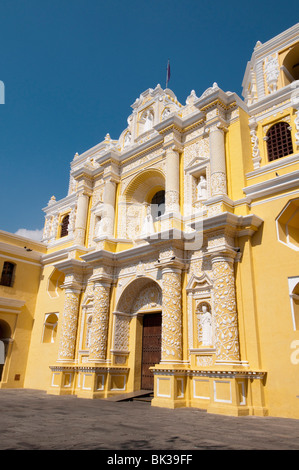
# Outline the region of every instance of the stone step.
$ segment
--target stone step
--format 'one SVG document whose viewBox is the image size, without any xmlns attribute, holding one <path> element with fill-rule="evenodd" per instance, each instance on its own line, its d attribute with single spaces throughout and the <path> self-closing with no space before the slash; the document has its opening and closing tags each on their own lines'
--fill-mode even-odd
<svg viewBox="0 0 299 470">
<path fill-rule="evenodd" d="M 136 391 L 128 393 L 116 395 L 107 398 L 104 400 L 115 402 L 124 401 L 128 401 L 133 400 L 139 398 L 139 399 L 142 398 L 148 397 L 154 393 L 150 390 L 138 390 L 140 391 Z"/>
</svg>

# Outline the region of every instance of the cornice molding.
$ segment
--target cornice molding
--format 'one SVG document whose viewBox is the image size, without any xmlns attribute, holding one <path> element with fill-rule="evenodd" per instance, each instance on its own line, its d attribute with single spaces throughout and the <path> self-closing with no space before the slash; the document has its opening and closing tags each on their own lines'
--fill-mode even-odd
<svg viewBox="0 0 299 470">
<path fill-rule="evenodd" d="M 277 176 L 268 180 L 245 187 L 243 190 L 246 195 L 251 201 L 260 198 L 267 196 L 293 188 L 299 186 L 299 170 L 281 176 Z"/>
<path fill-rule="evenodd" d="M 47 215 L 51 215 L 58 212 L 61 212 L 68 208 L 72 208 L 76 203 L 77 199 L 77 194 L 76 192 L 74 193 L 69 195 L 64 198 L 54 202 L 49 203 L 46 207 L 42 209 Z"/>
<path fill-rule="evenodd" d="M 2 257 L 6 257 L 6 255 L 12 257 L 18 261 L 32 264 L 36 265 L 40 265 L 43 254 L 42 252 L 36 251 L 34 250 L 34 246 L 29 239 L 24 239 L 24 243 L 32 246 L 32 247 L 32 251 L 27 251 L 27 249 L 31 249 L 30 247 L 21 247 L 9 244 L 4 242 L 0 242 L 0 250 L 3 254 L 0 255 Z M 44 244 L 43 246 L 45 249 L 46 247 Z"/>
<path fill-rule="evenodd" d="M 273 107 L 276 106 L 278 107 L 280 104 L 280 108 L 278 108 L 274 111 L 278 112 L 283 108 L 293 107 L 292 99 L 292 95 L 295 90 L 299 88 L 299 80 L 297 80 L 271 94 L 267 95 L 255 103 L 248 105 L 247 111 L 251 117 L 255 117 L 256 121 L 258 121 L 266 118 L 268 113 L 269 115 L 273 114 Z"/>
<path fill-rule="evenodd" d="M 240 237 L 241 236 L 248 235 L 250 236 L 257 231 L 259 227 L 263 224 L 263 220 L 259 217 L 254 214 L 250 214 L 245 216 L 237 215 L 227 212 L 226 212 L 210 217 L 204 219 L 200 221 L 194 223 L 189 225 L 196 230 L 201 230 L 207 233 L 211 231 L 220 230 L 230 229 L 235 231 L 235 235 Z"/>
</svg>

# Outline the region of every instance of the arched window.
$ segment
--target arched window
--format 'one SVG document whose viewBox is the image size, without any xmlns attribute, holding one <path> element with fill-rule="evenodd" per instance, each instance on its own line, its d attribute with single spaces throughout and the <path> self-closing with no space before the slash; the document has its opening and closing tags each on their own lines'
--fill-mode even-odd
<svg viewBox="0 0 299 470">
<path fill-rule="evenodd" d="M 46 314 L 44 325 L 43 337 L 42 342 L 45 343 L 54 343 L 55 341 L 57 331 L 58 319 L 58 315 L 55 313 L 49 313 L 51 314 Z"/>
<path fill-rule="evenodd" d="M 165 210 L 165 192 L 166 191 L 162 190 L 156 193 L 153 197 L 151 201 L 151 208 L 153 219 L 155 219 L 160 216 L 164 214 Z"/>
<path fill-rule="evenodd" d="M 61 223 L 61 230 L 60 237 L 64 237 L 68 235 L 69 218 L 69 214 L 68 214 L 64 216 Z"/>
<path fill-rule="evenodd" d="M 13 286 L 14 274 L 15 268 L 15 264 L 7 261 L 5 261 L 3 265 L 2 273 L 0 283 L 0 285 L 4 286 L 11 287 Z"/>
<path fill-rule="evenodd" d="M 284 72 L 285 76 L 285 82 L 286 86 L 287 84 L 299 79 L 299 44 L 297 43 L 287 54 L 283 62 L 282 68 Z"/>
<path fill-rule="evenodd" d="M 292 139 L 291 134 L 288 123 L 284 122 L 279 122 L 270 127 L 267 133 L 267 144 L 268 160 L 272 161 L 293 153 Z"/>
</svg>

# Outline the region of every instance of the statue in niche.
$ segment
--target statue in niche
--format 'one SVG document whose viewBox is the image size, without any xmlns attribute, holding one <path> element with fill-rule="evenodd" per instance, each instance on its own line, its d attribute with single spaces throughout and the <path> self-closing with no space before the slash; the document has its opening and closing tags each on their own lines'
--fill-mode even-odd
<svg viewBox="0 0 299 470">
<path fill-rule="evenodd" d="M 104 219 L 102 217 L 98 217 L 98 218 L 95 229 L 95 237 L 99 237 L 103 235 L 104 233 Z"/>
<path fill-rule="evenodd" d="M 171 113 L 171 112 L 170 108 L 165 108 L 164 113 L 163 111 L 162 118 L 163 120 L 167 118 Z"/>
<path fill-rule="evenodd" d="M 200 179 L 197 185 L 197 198 L 200 199 L 207 199 L 207 182 L 205 176 L 201 175 L 200 178 Z"/>
<path fill-rule="evenodd" d="M 150 235 L 155 232 L 152 214 L 151 213 L 151 209 L 149 205 L 147 208 L 147 213 L 144 219 L 141 232 L 141 236 L 146 236 Z"/>
<path fill-rule="evenodd" d="M 148 131 L 149 130 L 153 127 L 153 115 L 151 111 L 147 111 L 144 116 L 145 117 L 144 128 L 144 132 Z"/>
<path fill-rule="evenodd" d="M 201 308 L 202 309 L 199 313 L 200 318 L 200 322 L 202 330 L 202 345 L 205 346 L 211 346 L 212 344 L 212 316 L 208 309 L 208 305 L 202 305 Z"/>
<path fill-rule="evenodd" d="M 131 132 L 127 132 L 125 136 L 124 145 L 124 147 L 126 147 L 130 145 L 131 143 Z"/>
<path fill-rule="evenodd" d="M 85 347 L 88 348 L 89 348 L 90 344 L 91 333 L 92 317 L 93 316 L 89 316 L 88 320 L 87 321 L 86 332 L 86 336 Z"/>
</svg>

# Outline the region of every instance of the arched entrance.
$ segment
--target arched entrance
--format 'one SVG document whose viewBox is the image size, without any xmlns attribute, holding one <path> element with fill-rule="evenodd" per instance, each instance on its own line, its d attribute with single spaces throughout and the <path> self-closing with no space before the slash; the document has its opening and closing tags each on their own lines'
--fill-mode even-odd
<svg viewBox="0 0 299 470">
<path fill-rule="evenodd" d="M 9 325 L 4 321 L 0 321 L 0 381 L 1 381 L 3 377 L 3 373 L 5 362 L 7 355 L 7 350 L 11 335 L 11 331 Z"/>
<path fill-rule="evenodd" d="M 135 384 L 137 388 L 144 390 L 154 390 L 154 378 L 150 368 L 159 363 L 161 359 L 162 308 L 162 292 L 158 283 L 150 278 L 143 276 L 136 279 L 129 284 L 122 293 L 117 305 L 115 328 L 115 339 L 121 336 L 124 353 L 129 344 L 134 352 L 134 374 L 136 374 Z M 124 321 L 128 322 L 128 327 L 124 329 Z M 127 350 L 128 354 L 133 351 Z"/>
<path fill-rule="evenodd" d="M 143 316 L 142 352 L 141 375 L 141 389 L 146 390 L 154 390 L 154 378 L 150 368 L 156 364 L 160 363 L 161 357 L 161 336 L 162 320 L 162 316 L 161 311 L 157 313 L 148 313 Z"/>
</svg>

